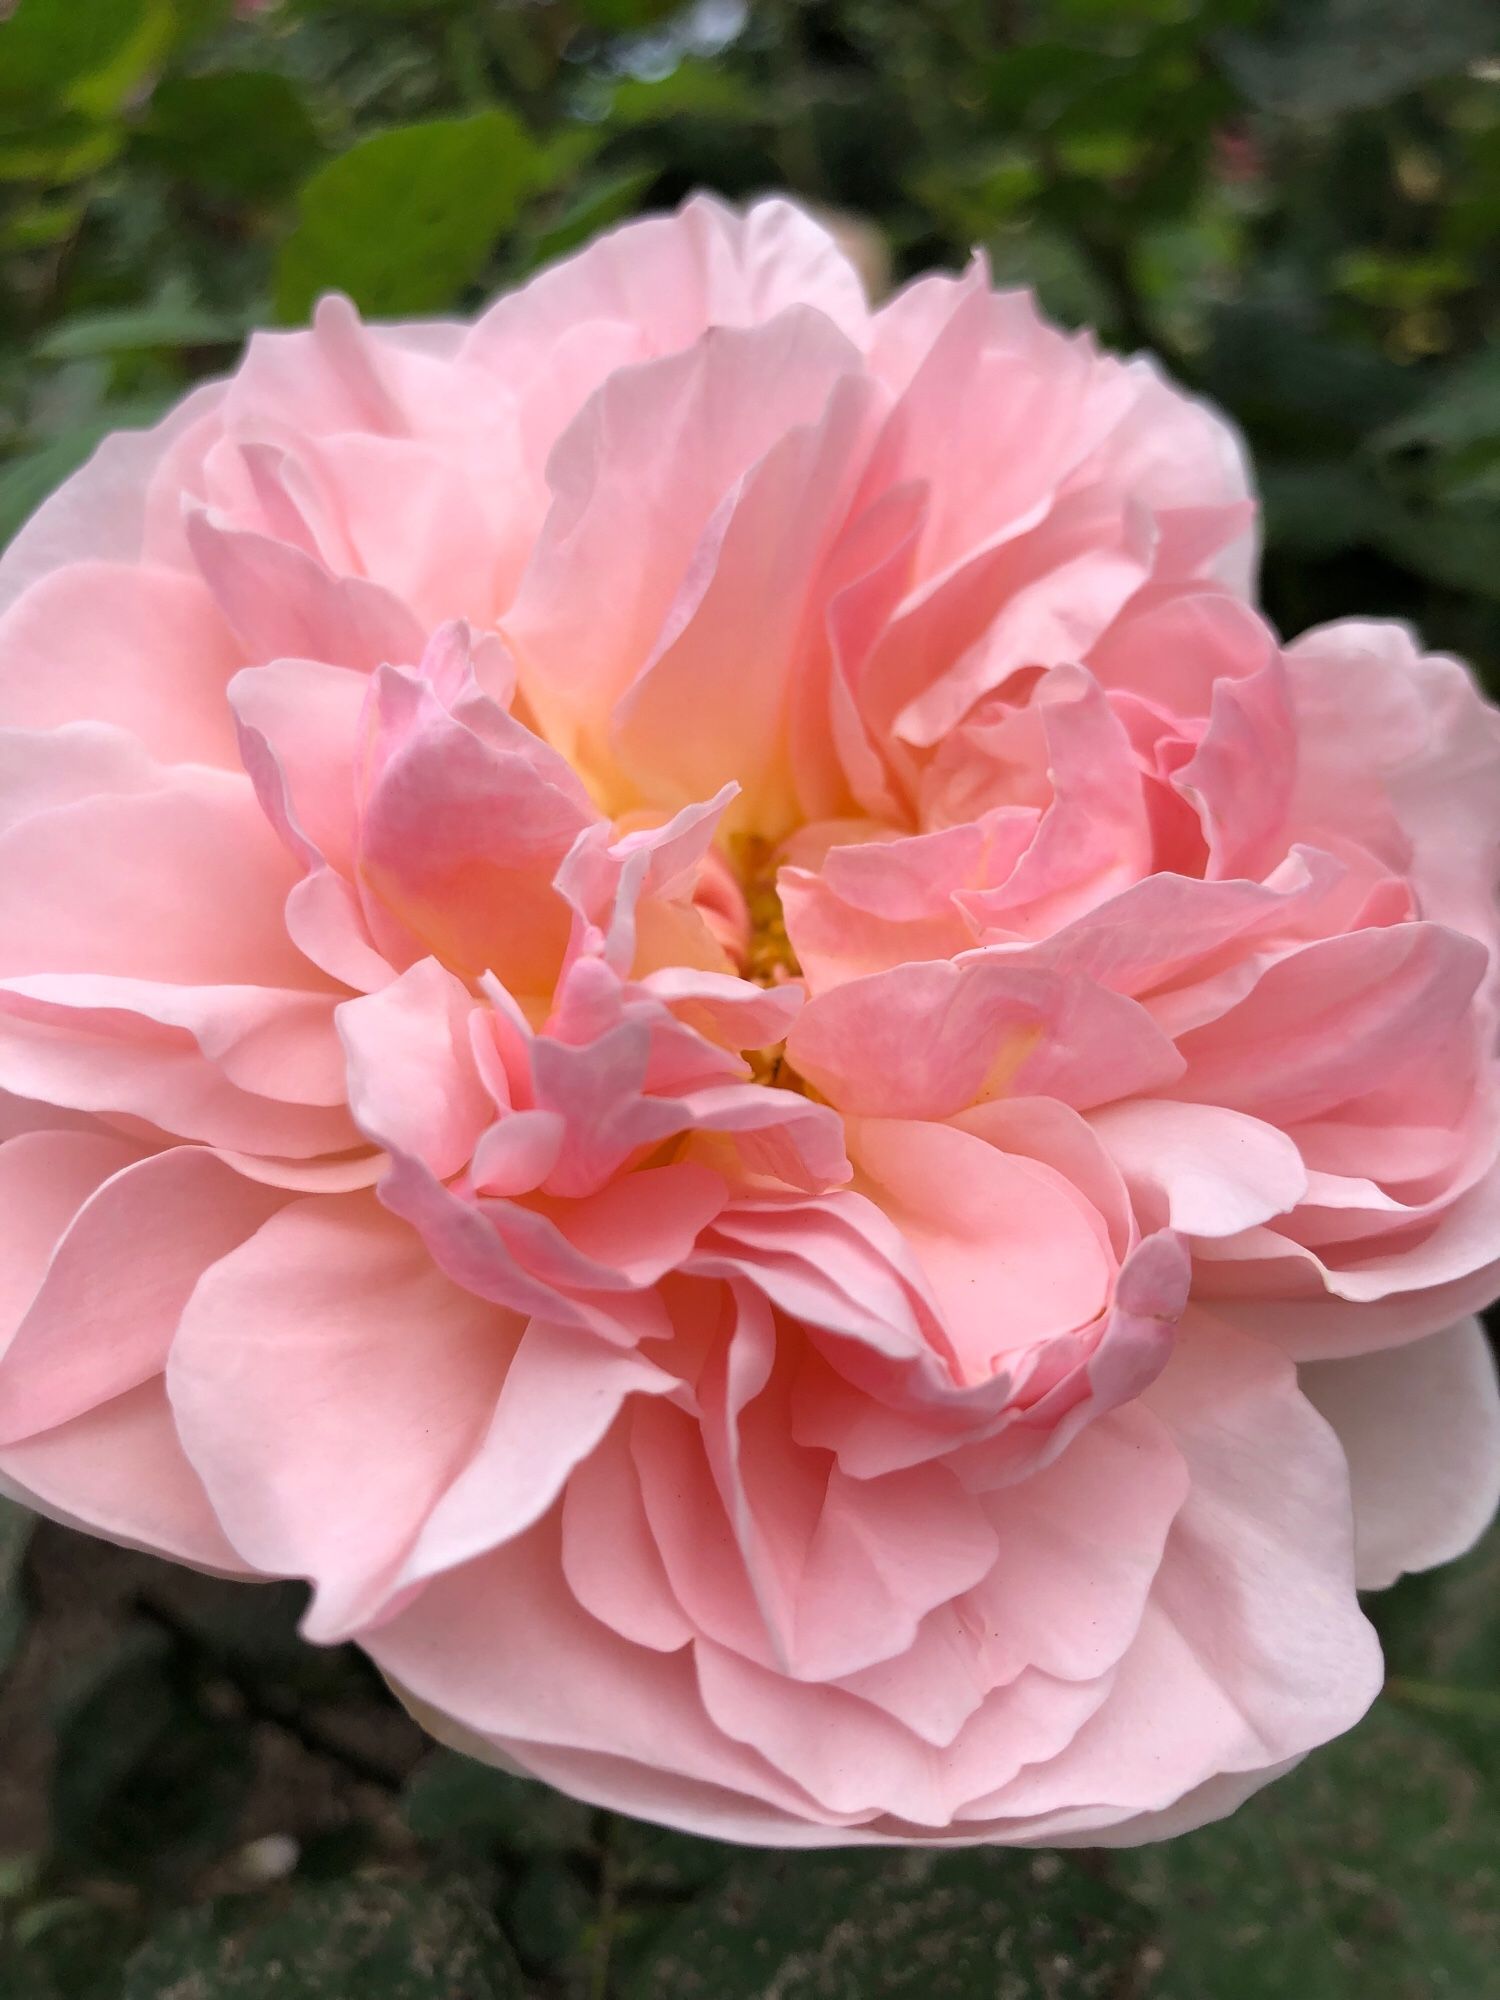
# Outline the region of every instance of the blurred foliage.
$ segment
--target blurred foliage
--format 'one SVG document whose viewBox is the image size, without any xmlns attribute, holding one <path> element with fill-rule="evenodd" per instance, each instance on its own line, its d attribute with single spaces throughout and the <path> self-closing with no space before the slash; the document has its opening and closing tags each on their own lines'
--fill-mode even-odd
<svg viewBox="0 0 1500 2000">
<path fill-rule="evenodd" d="M 1500 682 L 1500 7 L 1481 0 L 579 0 L 0 0 L 0 541 L 109 428 L 149 422 L 194 380 L 228 368 L 250 326 L 302 319 L 320 290 L 338 286 L 375 315 L 464 310 L 617 219 L 708 185 L 734 198 L 781 186 L 842 217 L 874 287 L 983 248 L 1003 281 L 1032 284 L 1055 316 L 1160 354 L 1178 377 L 1224 404 L 1247 432 L 1266 496 L 1268 605 L 1288 630 L 1350 611 L 1407 616 Z M 295 1589 L 242 1590 L 72 1540 L 0 1501 L 0 1991 L 9 2000 L 346 2000 L 814 2000 L 1280 2000 L 1485 2000 L 1500 1989 L 1500 1537 L 1453 1570 L 1407 1582 L 1375 1604 L 1393 1678 L 1371 1722 L 1221 1826 L 1144 1853 L 761 1856 L 613 1820 L 424 1744 L 358 1655 L 302 1647 Z"/>
<path fill-rule="evenodd" d="M 1493 0 L 694 0 L 12 0 L 0 47 L 0 540 L 109 427 L 147 422 L 195 378 L 227 367 L 250 324 L 303 318 L 320 289 L 338 286 L 376 315 L 464 309 L 618 218 L 708 185 L 734 197 L 780 186 L 852 219 L 872 273 L 900 277 L 984 247 L 1001 278 L 1033 284 L 1050 310 L 1125 347 L 1152 347 L 1183 380 L 1222 401 L 1247 431 L 1266 492 L 1268 607 L 1288 630 L 1355 609 L 1409 617 L 1495 674 L 1500 655 L 1500 13 Z"/>
<path fill-rule="evenodd" d="M 7 1599 L 27 1635 L 0 1698 L 0 1769 L 21 1777 L 27 1796 L 0 1794 L 0 1993 L 12 2000 L 932 2000 L 1489 2000 L 1500 1992 L 1500 1528 L 1469 1558 L 1371 1600 L 1392 1666 L 1387 1691 L 1363 1725 L 1221 1823 L 1146 1850 L 1020 1853 L 985 1849 L 760 1853 L 631 1823 L 426 1743 L 353 1648 L 317 1652 L 298 1641 L 299 1588 L 224 1584 L 41 1525 Z"/>
</svg>

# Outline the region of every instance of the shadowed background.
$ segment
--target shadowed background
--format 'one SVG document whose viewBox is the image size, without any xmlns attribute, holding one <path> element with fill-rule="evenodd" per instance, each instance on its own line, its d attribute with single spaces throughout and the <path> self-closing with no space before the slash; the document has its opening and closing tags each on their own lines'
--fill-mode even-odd
<svg viewBox="0 0 1500 2000">
<path fill-rule="evenodd" d="M 1160 353 L 1181 380 L 1222 402 L 1247 433 L 1265 492 L 1267 608 L 1286 632 L 1348 612 L 1409 617 L 1500 687 L 1500 11 L 1491 0 L 701 0 L 24 0 L 0 4 L 0 543 L 108 429 L 150 422 L 195 379 L 226 370 L 251 326 L 302 320 L 319 291 L 338 287 L 372 316 L 464 311 L 610 223 L 708 186 L 733 198 L 784 187 L 834 217 L 874 291 L 983 246 L 999 279 L 1032 285 L 1054 317 Z M 300 1645 L 297 1589 L 229 1587 L 35 1524 L 0 1501 L 0 1993 L 17 2000 L 837 2000 L 1491 2000 L 1500 1985 L 1500 1545 L 1373 1601 L 1393 1679 L 1369 1721 L 1224 1826 L 1139 1854 L 759 1856 L 630 1825 L 429 1749 L 357 1654 Z"/>
</svg>

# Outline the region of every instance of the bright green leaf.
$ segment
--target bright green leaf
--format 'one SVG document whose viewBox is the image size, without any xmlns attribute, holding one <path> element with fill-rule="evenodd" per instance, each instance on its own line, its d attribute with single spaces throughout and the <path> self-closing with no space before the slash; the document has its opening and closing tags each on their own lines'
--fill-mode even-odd
<svg viewBox="0 0 1500 2000">
<path fill-rule="evenodd" d="M 123 140 L 119 128 L 95 123 L 74 112 L 60 112 L 39 122 L 0 126 L 0 181 L 32 182 L 53 188 L 81 180 L 107 165 L 119 153 Z"/>
<path fill-rule="evenodd" d="M 320 292 L 341 289 L 366 313 L 385 316 L 427 312 L 449 307 L 480 273 L 499 237 L 515 217 L 531 186 L 535 149 L 521 126 L 505 112 L 495 108 L 466 117 L 406 125 L 375 134 L 316 171 L 300 191 L 298 223 L 282 250 L 274 283 L 278 317 L 291 323 L 305 318 Z"/>
<path fill-rule="evenodd" d="M 105 60 L 75 77 L 65 93 L 69 106 L 102 120 L 116 113 L 151 70 L 157 67 L 172 43 L 175 25 L 172 0 L 133 0 L 133 10 L 121 6 L 120 12 L 135 12 L 133 31 Z"/>
<path fill-rule="evenodd" d="M 668 75 L 658 78 L 623 78 L 612 87 L 607 100 L 611 126 L 646 127 L 678 116 L 712 121 L 716 124 L 755 124 L 766 120 L 771 110 L 764 97 L 747 87 L 746 83 L 712 62 L 687 60 L 677 65 Z"/>
<path fill-rule="evenodd" d="M 85 80 L 109 73 L 111 65 L 125 58 L 159 9 L 153 0 L 23 0 L 12 15 L 0 24 L 0 102 L 33 111 L 42 105 L 59 103 Z"/>
</svg>

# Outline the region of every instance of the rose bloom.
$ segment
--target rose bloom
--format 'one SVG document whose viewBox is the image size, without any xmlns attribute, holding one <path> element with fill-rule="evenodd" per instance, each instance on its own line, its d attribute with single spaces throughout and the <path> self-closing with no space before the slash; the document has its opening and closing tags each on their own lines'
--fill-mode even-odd
<svg viewBox="0 0 1500 2000">
<path fill-rule="evenodd" d="M 233 378 L 196 390 L 153 432 L 110 439 L 16 541 L 3 566 L 0 1103 L 0 1477 L 46 1514 L 216 1572 L 310 1580 L 309 1637 L 358 1641 L 438 1736 L 595 1802 L 726 1838 L 773 1844 L 1141 1841 L 1214 1818 L 1362 1714 L 1382 1667 L 1355 1591 L 1455 1554 L 1495 1503 L 1498 1397 L 1474 1310 L 1500 1289 L 1496 977 L 1500 725 L 1465 671 L 1390 624 L 1339 623 L 1283 647 L 1253 607 L 1254 509 L 1235 433 L 1143 360 L 1117 361 L 970 271 L 921 279 L 875 312 L 831 237 L 784 201 L 737 213 L 703 199 L 612 234 L 466 323 L 368 327 L 334 297 L 307 331 L 256 336 Z"/>
</svg>

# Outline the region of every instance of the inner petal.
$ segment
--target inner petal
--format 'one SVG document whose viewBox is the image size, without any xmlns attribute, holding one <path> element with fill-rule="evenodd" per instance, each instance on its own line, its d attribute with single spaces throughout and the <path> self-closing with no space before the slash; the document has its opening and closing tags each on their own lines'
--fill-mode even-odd
<svg viewBox="0 0 1500 2000">
<path fill-rule="evenodd" d="M 856 1169 L 854 1186 L 880 1205 L 910 1243 L 935 1294 L 966 1380 L 980 1382 L 998 1371 L 1007 1355 L 1090 1324 L 1108 1303 L 1114 1266 L 1102 1220 L 1061 1174 L 1037 1161 L 1017 1157 L 953 1127 L 933 1122 L 860 1119 L 847 1121 L 847 1144 Z"/>
</svg>

